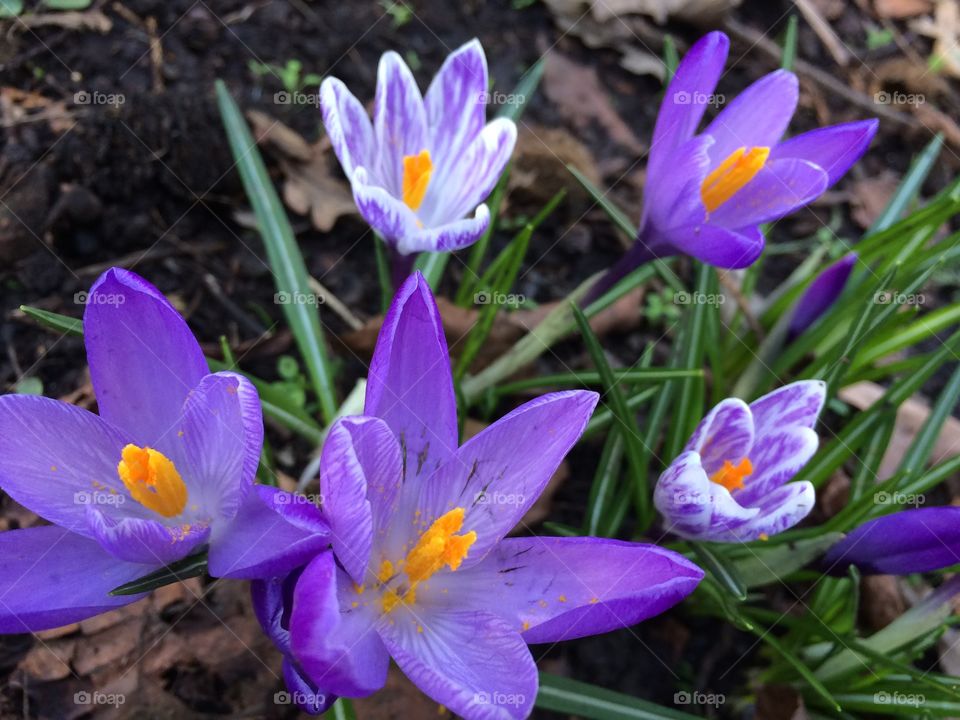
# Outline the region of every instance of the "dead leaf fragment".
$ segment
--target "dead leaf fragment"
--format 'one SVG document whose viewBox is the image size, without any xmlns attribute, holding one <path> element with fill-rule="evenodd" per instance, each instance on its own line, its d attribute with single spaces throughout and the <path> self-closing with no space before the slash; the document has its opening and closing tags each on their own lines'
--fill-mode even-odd
<svg viewBox="0 0 960 720">
<path fill-rule="evenodd" d="M 868 627 L 875 632 L 884 628 L 905 612 L 907 608 L 906 603 L 901 592 L 898 578 L 888 575 L 864 576 L 861 581 L 862 616 Z"/>
<path fill-rule="evenodd" d="M 874 10 L 879 17 L 891 19 L 902 19 L 929 14 L 933 9 L 933 4 L 932 0 L 874 0 Z"/>
<path fill-rule="evenodd" d="M 933 58 L 942 70 L 956 78 L 960 78 L 960 7 L 956 0 L 937 0 L 933 17 L 920 18 L 911 22 L 910 26 L 913 31 L 934 39 Z"/>
</svg>

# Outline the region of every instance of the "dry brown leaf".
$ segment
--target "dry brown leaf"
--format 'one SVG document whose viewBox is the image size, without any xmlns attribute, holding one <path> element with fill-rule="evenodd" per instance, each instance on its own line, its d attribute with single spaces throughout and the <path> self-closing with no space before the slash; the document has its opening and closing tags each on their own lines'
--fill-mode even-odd
<svg viewBox="0 0 960 720">
<path fill-rule="evenodd" d="M 332 156 L 329 140 L 324 138 L 311 145 L 292 129 L 260 112 L 253 111 L 247 114 L 258 142 L 276 151 L 280 156 L 280 166 L 285 178 L 282 189 L 283 198 L 288 207 L 298 214 L 309 215 L 312 225 L 317 229 L 324 232 L 330 231 L 340 217 L 358 214 L 349 184 L 336 174 L 336 160 Z"/>
<path fill-rule="evenodd" d="M 864 621 L 873 632 L 883 629 L 906 611 L 907 606 L 900 589 L 899 581 L 896 577 L 887 575 L 865 576 L 861 581 L 861 596 L 862 600 L 861 611 Z"/>
<path fill-rule="evenodd" d="M 71 664 L 76 650 L 76 638 L 37 643 L 19 664 L 18 668 L 27 673 L 34 681 L 50 681 L 61 680 L 71 675 Z"/>
<path fill-rule="evenodd" d="M 933 17 L 920 18 L 911 22 L 910 26 L 913 31 L 934 39 L 933 57 L 939 65 L 941 70 L 956 78 L 960 78 L 960 7 L 956 0 L 937 0 Z"/>
<path fill-rule="evenodd" d="M 808 716 L 803 699 L 795 688 L 785 685 L 763 685 L 757 693 L 756 714 L 756 720 L 807 720 Z"/>
<path fill-rule="evenodd" d="M 649 17 L 661 25 L 671 18 L 701 25 L 707 25 L 715 23 L 732 8 L 740 5 L 740 0 L 545 0 L 546 4 L 553 12 L 568 16 L 578 12 L 582 14 L 589 9 L 591 17 L 599 22 L 617 22 L 632 15 L 641 15 Z"/>
<path fill-rule="evenodd" d="M 600 177 L 593 154 L 583 143 L 563 128 L 550 128 L 539 125 L 524 123 L 519 132 L 508 184 L 509 196 L 522 205 L 543 206 L 561 189 L 566 190 L 572 206 L 576 207 L 589 200 L 589 196 L 582 186 L 566 168 L 567 164 L 574 166 L 594 184 L 600 184 Z"/>
<path fill-rule="evenodd" d="M 898 410 L 894 430 L 889 444 L 881 462 L 877 477 L 878 482 L 891 477 L 899 464 L 906 450 L 912 442 L 931 412 L 929 404 L 919 397 L 913 397 L 904 402 Z M 948 417 L 935 444 L 929 461 L 935 464 L 960 454 L 960 419 Z M 865 410 L 875 403 L 887 390 L 881 386 L 871 382 L 860 382 L 841 389 L 839 393 L 840 399 L 860 410 Z"/>
<path fill-rule="evenodd" d="M 903 19 L 928 14 L 933 10 L 934 6 L 932 0 L 874 0 L 874 10 L 879 17 L 893 19 Z"/>
<path fill-rule="evenodd" d="M 87 30 L 104 34 L 109 33 L 113 26 L 112 21 L 101 11 L 96 8 L 81 12 L 73 12 L 69 11 L 61 12 L 36 14 L 32 13 L 25 14 L 19 18 L 17 24 L 30 29 L 41 27 L 54 26 L 69 30 L 83 31 Z"/>
<path fill-rule="evenodd" d="M 548 59 L 543 80 L 544 92 L 561 114 L 579 130 L 586 130 L 594 121 L 608 133 L 610 137 L 624 147 L 637 154 L 643 154 L 645 148 L 618 114 L 611 101 L 609 93 L 603 86 L 594 68 L 578 64 L 560 53 L 552 52 Z"/>
</svg>

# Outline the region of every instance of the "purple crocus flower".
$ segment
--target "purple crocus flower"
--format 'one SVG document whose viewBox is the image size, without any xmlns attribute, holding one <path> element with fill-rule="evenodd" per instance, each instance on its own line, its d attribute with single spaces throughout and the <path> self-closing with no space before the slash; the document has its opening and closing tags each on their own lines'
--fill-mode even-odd
<svg viewBox="0 0 960 720">
<path fill-rule="evenodd" d="M 452 251 L 473 244 L 489 226 L 489 210 L 481 203 L 492 190 L 510 158 L 516 139 L 516 124 L 502 117 L 486 123 L 488 76 L 486 59 L 479 41 L 472 40 L 449 55 L 423 97 L 408 67 L 396 52 L 386 52 L 380 60 L 372 125 L 362 104 L 338 78 L 325 78 L 320 89 L 324 122 L 334 150 L 351 184 L 359 213 L 381 235 L 396 254 L 405 255 L 425 251 Z"/>
<path fill-rule="evenodd" d="M 157 289 L 134 273 L 114 268 L 100 276 L 88 295 L 83 324 L 91 377 L 100 415 L 45 397 L 10 395 L 0 397 L 0 487 L 15 500 L 54 524 L 0 533 L 0 633 L 35 631 L 67 624 L 136 600 L 139 596 L 111 597 L 113 588 L 154 571 L 206 546 L 209 550 L 209 571 L 214 576 L 252 578 L 288 573 L 326 545 L 327 525 L 317 508 L 288 493 L 253 483 L 262 446 L 262 418 L 256 389 L 243 377 L 230 372 L 210 373 L 198 343 L 179 314 Z"/>
<path fill-rule="evenodd" d="M 904 574 L 933 571 L 960 563 L 960 507 L 931 507 L 897 512 L 867 521 L 848 534 L 844 539 L 832 547 L 824 559 L 824 563 L 831 573 L 844 574 L 851 563 L 866 574 Z"/>
<path fill-rule="evenodd" d="M 296 578 L 255 584 L 255 601 L 266 630 L 286 653 L 288 683 L 308 700 L 301 705 L 316 712 L 338 696 L 363 697 L 384 686 L 390 657 L 428 696 L 465 718 L 525 718 L 530 714 L 538 686 L 537 668 L 526 643 L 550 643 L 628 626 L 665 610 L 694 590 L 703 572 L 680 555 L 654 546 L 594 538 L 527 537 L 505 538 L 527 512 L 581 434 L 598 398 L 595 392 L 577 391 L 552 393 L 521 406 L 458 447 L 457 412 L 448 354 L 439 313 L 426 281 L 417 273 L 401 287 L 385 320 L 370 368 L 364 415 L 342 419 L 331 428 L 320 459 L 323 510 L 331 528 L 333 550 L 317 555 Z"/>
<path fill-rule="evenodd" d="M 643 213 L 637 241 L 600 284 L 604 289 L 647 260 L 683 253 L 720 268 L 743 268 L 753 263 L 761 254 L 765 241 L 758 225 L 778 219 L 811 202 L 835 183 L 866 150 L 879 124 L 875 119 L 821 128 L 781 141 L 798 103 L 798 82 L 795 74 L 781 69 L 760 78 L 725 106 L 702 133 L 697 131 L 708 105 L 723 103 L 723 97 L 714 93 L 728 54 L 729 40 L 722 32 L 711 32 L 698 41 L 684 57 L 668 87 L 655 126 L 649 155 Z"/>
<path fill-rule="evenodd" d="M 680 456 L 675 459 L 659 478 L 654 495 L 655 505 L 666 521 L 666 529 L 688 539 L 722 542 L 743 542 L 765 538 L 792 527 L 810 512 L 814 504 L 814 487 L 808 482 L 788 482 L 816 451 L 819 439 L 813 429 L 824 402 L 826 385 L 821 381 L 799 381 L 781 388 L 748 404 L 734 397 L 723 400 L 702 420 Z"/>
<path fill-rule="evenodd" d="M 828 310 L 842 293 L 858 258 L 856 253 L 851 252 L 830 266 L 817 276 L 802 295 L 796 305 L 791 318 L 788 333 L 791 338 L 799 336 Z"/>
</svg>

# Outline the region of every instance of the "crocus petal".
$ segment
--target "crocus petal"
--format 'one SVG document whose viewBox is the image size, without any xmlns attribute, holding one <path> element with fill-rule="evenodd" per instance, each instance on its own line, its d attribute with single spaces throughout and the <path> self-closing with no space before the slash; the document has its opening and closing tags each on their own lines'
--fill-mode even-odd
<svg viewBox="0 0 960 720">
<path fill-rule="evenodd" d="M 932 507 L 898 512 L 870 520 L 855 529 L 829 551 L 822 563 L 833 574 L 846 574 L 847 568 L 851 563 L 867 574 L 905 574 L 932 571 L 960 563 L 960 507 Z"/>
<path fill-rule="evenodd" d="M 753 506 L 777 488 L 791 480 L 816 452 L 818 445 L 818 435 L 807 427 L 787 427 L 781 431 L 760 435 L 758 428 L 758 437 L 750 456 L 754 471 L 745 482 L 745 487 L 738 491 L 737 498 L 740 503 Z"/>
<path fill-rule="evenodd" d="M 144 595 L 110 596 L 109 591 L 148 573 L 154 568 L 140 564 L 121 561 L 104 551 L 98 543 L 56 526 L 44 526 L 0 533 L 0 633 L 19 633 L 44 630 L 69 624 L 136 601 Z"/>
<path fill-rule="evenodd" d="M 645 227 L 647 222 L 661 232 L 667 233 L 679 227 L 680 232 L 688 232 L 686 228 L 698 226 L 703 222 L 706 213 L 702 203 L 700 189 L 707 174 L 710 162 L 708 151 L 713 142 L 711 136 L 699 135 L 690 139 L 676 149 L 669 165 L 664 167 L 645 188 L 644 214 L 640 227 Z"/>
<path fill-rule="evenodd" d="M 323 511 L 330 524 L 332 546 L 339 560 L 355 582 L 362 585 L 367 581 L 365 575 L 375 535 L 385 532 L 395 506 L 402 477 L 402 463 L 398 439 L 382 419 L 370 417 L 348 417 L 337 421 L 330 429 L 322 451 L 320 480 L 323 499 Z"/>
<path fill-rule="evenodd" d="M 200 347 L 183 318 L 155 287 L 136 274 L 119 268 L 112 268 L 99 277 L 90 290 L 83 321 L 85 342 L 91 378 L 101 417 L 130 435 L 131 441 L 139 445 L 153 445 L 178 421 L 183 403 L 187 395 L 209 371 Z"/>
<path fill-rule="evenodd" d="M 382 623 L 381 633 L 384 643 L 398 665 L 425 694 L 457 715 L 474 720 L 519 720 L 529 717 L 537 691 L 538 681 L 536 665 L 520 633 L 499 617 L 488 613 L 463 611 L 431 611 L 416 615 L 403 608 L 393 611 L 398 615 L 393 623 Z"/>
<path fill-rule="evenodd" d="M 181 526 L 167 526 L 157 520 L 133 517 L 120 517 L 93 506 L 88 506 L 87 511 L 88 526 L 97 540 L 108 553 L 119 559 L 154 566 L 155 569 L 185 557 L 195 548 L 206 541 L 211 533 L 207 524 L 185 524 Z M 150 572 L 149 567 L 143 574 Z"/>
<path fill-rule="evenodd" d="M 416 252 L 451 252 L 469 246 L 478 240 L 489 227 L 490 218 L 489 211 L 486 205 L 479 205 L 473 217 L 461 219 L 438 226 L 419 230 L 412 236 L 398 242 L 397 247 L 401 254 L 408 254 Z"/>
<path fill-rule="evenodd" d="M 0 487 L 19 503 L 49 521 L 89 536 L 86 520 L 86 506 L 100 502 L 117 504 L 116 497 L 125 496 L 125 506 L 136 505 L 119 479 L 117 468 L 121 452 L 127 440 L 121 433 L 99 417 L 83 409 L 44 397 L 17 395 L 0 396 Z"/>
<path fill-rule="evenodd" d="M 396 52 L 388 51 L 381 58 L 378 68 L 377 86 L 374 107 L 374 119 L 373 124 L 380 164 L 377 175 L 384 188 L 397 198 L 402 197 L 403 156 L 415 155 L 428 148 L 426 131 L 427 127 L 426 116 L 422 96 L 409 68 Z"/>
<path fill-rule="evenodd" d="M 399 243 L 409 243 L 404 239 L 414 237 L 421 228 L 416 214 L 399 199 L 382 187 L 372 184 L 365 167 L 356 167 L 352 179 L 352 190 L 358 211 L 367 223 L 383 236 L 385 241 L 395 247 L 399 247 Z"/>
<path fill-rule="evenodd" d="M 310 715 L 320 715 L 330 708 L 337 699 L 336 695 L 318 690 L 302 673 L 291 659 L 284 658 L 282 666 L 282 672 L 286 686 L 288 690 L 289 698 L 300 710 Z"/>
<path fill-rule="evenodd" d="M 809 161 L 794 159 L 778 159 L 767 163 L 752 180 L 710 215 L 710 222 L 723 227 L 734 228 L 749 226 L 776 220 L 809 203 L 823 193 L 828 185 L 828 177 L 823 169 Z"/>
<path fill-rule="evenodd" d="M 667 89 L 657 118 L 650 150 L 649 168 L 658 170 L 670 163 L 673 150 L 694 135 L 707 107 L 709 96 L 713 93 L 723 69 L 729 48 L 729 39 L 721 32 L 711 32 L 695 43 L 682 59 Z"/>
<path fill-rule="evenodd" d="M 567 453 L 579 438 L 599 398 L 597 392 L 569 391 L 548 394 L 522 405 L 469 440 L 423 484 L 416 507 L 420 514 L 407 520 L 401 514 L 398 524 L 411 533 L 429 526 L 434 520 L 455 507 L 462 507 L 465 511 L 462 532 L 476 531 L 477 537 L 462 565 L 467 567 L 477 562 L 516 525 L 539 496 Z"/>
<path fill-rule="evenodd" d="M 754 401 L 750 406 L 757 431 L 758 438 L 768 432 L 775 432 L 783 428 L 797 426 L 813 429 L 825 402 L 827 385 L 821 380 L 806 380 L 795 382 L 782 387 Z"/>
<path fill-rule="evenodd" d="M 369 370 L 364 414 L 383 418 L 405 448 L 404 469 L 404 482 L 421 481 L 456 451 L 458 440 L 457 415 L 449 356 L 441 318 L 429 286 L 419 271 L 406 280 L 397 292 L 384 321 Z"/>
<path fill-rule="evenodd" d="M 700 457 L 696 452 L 688 451 L 680 455 L 664 472 L 659 479 L 654 494 L 654 504 L 665 520 L 665 530 L 690 539 L 707 539 L 719 528 L 725 532 L 735 529 L 755 517 L 759 512 L 757 508 L 745 507 L 741 498 L 742 490 L 735 496 L 722 485 L 710 481 L 700 462 Z"/>
<path fill-rule="evenodd" d="M 456 163 L 446 176 L 439 176 L 432 179 L 422 206 L 419 213 L 427 226 L 434 226 L 460 219 L 470 212 L 490 194 L 503 172 L 511 156 L 516 143 L 517 131 L 514 122 L 505 118 L 498 118 L 487 124 L 455 159 Z"/>
<path fill-rule="evenodd" d="M 375 142 L 372 125 L 366 111 L 360 102 L 339 79 L 327 77 L 320 85 L 320 96 L 324 125 L 333 148 L 347 177 L 351 178 L 356 167 L 366 167 L 374 169 Z"/>
<path fill-rule="evenodd" d="M 376 615 L 365 605 L 358 603 L 353 607 L 351 600 L 340 596 L 359 597 L 353 590 L 353 583 L 345 573 L 337 568 L 333 554 L 328 552 L 317 556 L 305 568 L 295 587 L 290 623 L 292 651 L 306 677 L 314 684 L 335 694 L 350 697 L 362 697 L 384 687 L 390 658 L 376 630 Z"/>
<path fill-rule="evenodd" d="M 818 275 L 796 303 L 789 325 L 789 336 L 795 337 L 801 334 L 826 312 L 842 293 L 858 258 L 857 253 L 849 253 Z"/>
<path fill-rule="evenodd" d="M 234 373 L 224 372 L 206 376 L 186 399 L 181 419 L 158 445 L 160 450 L 169 452 L 189 490 L 188 504 L 215 518 L 229 519 L 235 515 L 252 485 L 260 457 L 263 435 L 262 414 L 256 389 L 247 379 Z"/>
<path fill-rule="evenodd" d="M 522 634 L 527 643 L 554 642 L 597 634 L 632 625 L 664 611 L 693 591 L 703 576 L 702 570 L 679 554 L 651 545 L 593 538 L 506 538 L 479 565 L 436 578 L 428 589 L 418 593 L 418 603 L 441 603 L 450 608 L 480 609 L 484 606 L 494 611 Z"/>
<path fill-rule="evenodd" d="M 269 486 L 256 485 L 246 497 L 237 514 L 231 520 L 214 524 L 210 544 L 208 565 L 211 576 L 250 579 L 276 576 L 286 573 L 303 564 L 329 545 L 329 528 L 318 508 L 306 497 L 289 493 Z"/>
<path fill-rule="evenodd" d="M 737 398 L 728 398 L 716 405 L 700 423 L 686 445 L 685 450 L 693 450 L 700 453 L 703 467 L 707 474 L 711 475 L 721 469 L 726 460 L 736 464 L 740 459 L 747 456 L 754 442 L 754 423 L 748 404 Z"/>
<path fill-rule="evenodd" d="M 746 542 L 777 534 L 795 525 L 806 517 L 814 507 L 815 499 L 815 490 L 810 482 L 794 482 L 778 487 L 759 501 L 758 507 L 760 511 L 752 520 L 732 529 L 728 538 L 722 531 L 712 539 L 721 541 L 733 541 Z"/>
<path fill-rule="evenodd" d="M 778 70 L 765 76 L 754 82 L 727 104 L 708 126 L 703 134 L 714 137 L 715 143 L 710 149 L 711 164 L 714 168 L 737 149 L 743 147 L 772 147 L 776 145 L 786 130 L 797 106 L 799 91 L 797 77 L 787 70 Z"/>
<path fill-rule="evenodd" d="M 488 74 L 486 58 L 478 39 L 473 39 L 460 47 L 448 56 L 430 85 L 424 98 L 426 118 L 431 135 L 431 151 L 435 159 L 434 180 L 442 179 L 465 153 L 467 148 L 484 126 L 486 113 L 486 95 L 488 91 Z"/>
<path fill-rule="evenodd" d="M 764 249 L 764 238 L 757 227 L 741 227 L 735 231 L 710 224 L 705 224 L 697 228 L 688 230 L 678 229 L 669 234 L 668 241 L 679 251 L 716 267 L 731 269 L 745 268 L 754 263 Z"/>
<path fill-rule="evenodd" d="M 778 145 L 772 150 L 769 161 L 773 161 L 792 158 L 808 161 L 820 167 L 828 174 L 828 186 L 835 184 L 866 151 L 878 128 L 878 120 L 873 119 L 847 123 L 813 130 L 796 136 Z"/>
</svg>

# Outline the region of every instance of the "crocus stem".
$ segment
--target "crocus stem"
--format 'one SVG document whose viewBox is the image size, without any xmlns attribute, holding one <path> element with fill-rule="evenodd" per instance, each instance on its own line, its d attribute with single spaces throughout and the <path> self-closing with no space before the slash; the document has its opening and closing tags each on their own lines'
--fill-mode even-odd
<svg viewBox="0 0 960 720">
<path fill-rule="evenodd" d="M 415 254 L 404 255 L 399 253 L 391 246 L 389 250 L 390 256 L 390 262 L 393 288 L 400 288 L 413 270 L 416 258 Z"/>
<path fill-rule="evenodd" d="M 632 247 L 593 285 L 584 297 L 580 304 L 581 308 L 586 308 L 609 290 L 619 281 L 639 266 L 663 256 L 659 248 L 646 237 L 642 230 Z"/>
</svg>

